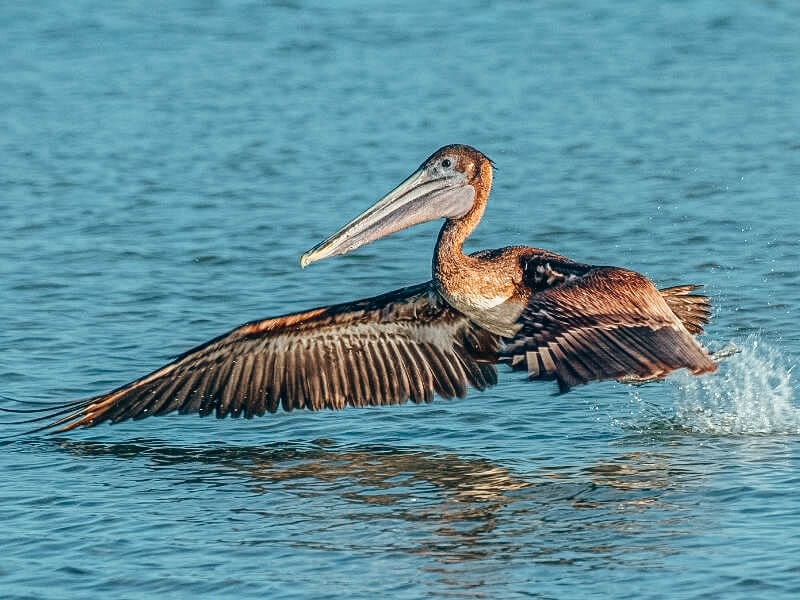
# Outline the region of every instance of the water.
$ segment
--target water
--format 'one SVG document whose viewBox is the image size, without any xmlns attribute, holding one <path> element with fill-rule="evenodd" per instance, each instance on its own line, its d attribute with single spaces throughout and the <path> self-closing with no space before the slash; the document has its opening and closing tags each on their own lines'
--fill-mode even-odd
<svg viewBox="0 0 800 600">
<path fill-rule="evenodd" d="M 396 184 L 431 151 L 451 141 L 473 144 L 493 158 L 499 168 L 489 208 L 470 248 L 533 243 L 585 261 L 637 268 L 661 284 L 704 283 L 716 306 L 706 341 L 717 348 L 734 341 L 743 350 L 705 380 L 677 375 L 664 384 L 633 388 L 605 382 L 558 397 L 552 388 L 503 372 L 500 386 L 457 402 L 229 421 L 173 416 L 12 442 L 0 454 L 0 595 L 5 598 L 374 597 L 536 598 L 790 598 L 800 594 L 800 456 L 796 366 L 800 352 L 797 300 L 800 208 L 800 9 L 795 2 L 577 3 L 395 2 L 376 7 L 350 3 L 142 2 L 126 6 L 54 1 L 0 6 L 0 320 L 0 393 L 29 400 L 63 400 L 103 391 L 144 373 L 189 347 L 248 319 L 366 296 L 428 279 L 437 224 L 421 226 L 347 256 L 299 270 L 298 256 Z"/>
</svg>

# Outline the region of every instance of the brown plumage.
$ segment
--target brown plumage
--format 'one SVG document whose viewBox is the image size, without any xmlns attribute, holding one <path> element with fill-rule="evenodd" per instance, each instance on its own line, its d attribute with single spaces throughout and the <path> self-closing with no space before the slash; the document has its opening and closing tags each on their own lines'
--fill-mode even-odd
<svg viewBox="0 0 800 600">
<path fill-rule="evenodd" d="M 700 296 L 686 296 L 688 286 L 659 291 L 645 277 L 634 272 L 613 267 L 593 267 L 564 263 L 553 268 L 551 260 L 544 264 L 565 277 L 531 296 L 519 319 L 521 327 L 514 338 L 505 345 L 501 357 L 515 368 L 526 368 L 531 379 L 556 379 L 562 391 L 593 380 L 626 378 L 644 380 L 662 378 L 675 369 L 685 367 L 697 374 L 714 370 L 715 365 L 706 352 L 688 333 L 688 328 L 670 306 L 671 301 L 694 330 L 708 317 L 703 311 L 707 305 Z M 536 264 L 535 270 L 543 271 L 540 260 L 532 259 L 528 264 Z M 678 303 L 675 298 L 684 298 L 684 303 Z"/>
<path fill-rule="evenodd" d="M 711 314 L 709 297 L 703 295 L 691 293 L 702 287 L 698 285 L 681 285 L 659 290 L 667 304 L 674 313 L 681 321 L 689 333 L 696 335 L 703 333 L 703 326 L 709 322 Z"/>
<path fill-rule="evenodd" d="M 40 409 L 0 409 L 10 412 L 43 412 L 41 416 L 25 422 L 47 421 L 41 429 L 62 430 L 173 412 L 253 417 L 278 410 L 339 408 L 430 401 L 435 393 L 443 397 L 464 396 L 469 386 L 482 390 L 496 383 L 495 362 L 526 370 L 530 379 L 555 379 L 562 391 L 595 380 L 645 381 L 660 378 L 681 367 L 697 374 L 715 371 L 716 364 L 694 338 L 709 320 L 709 302 L 692 284 L 659 290 L 644 276 L 624 269 L 581 264 L 538 248 L 514 247 L 463 254 L 462 245 L 482 217 L 492 184 L 492 162 L 474 148 L 455 144 L 438 150 L 395 190 L 302 258 L 302 265 L 348 251 L 421 221 L 445 218 L 434 255 L 432 281 L 364 300 L 248 323 L 187 352 L 152 373 L 103 395 Z"/>
</svg>

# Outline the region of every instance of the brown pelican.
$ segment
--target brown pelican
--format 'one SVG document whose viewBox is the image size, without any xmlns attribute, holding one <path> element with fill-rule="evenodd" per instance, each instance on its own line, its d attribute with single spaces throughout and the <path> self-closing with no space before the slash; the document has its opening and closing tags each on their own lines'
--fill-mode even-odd
<svg viewBox="0 0 800 600">
<path fill-rule="evenodd" d="M 556 380 L 561 391 L 592 381 L 612 379 L 637 382 L 663 378 L 673 370 L 685 368 L 695 374 L 714 372 L 717 364 L 695 338 L 709 318 L 709 298 L 691 293 L 699 286 L 687 285 L 659 290 L 645 276 L 621 268 L 583 264 L 541 249 L 517 246 L 464 254 L 462 246 L 483 215 L 492 185 L 492 162 L 478 150 L 464 145 L 448 145 L 434 152 L 414 173 L 373 206 L 301 257 L 301 266 L 349 251 L 412 225 L 439 218 L 445 219 L 435 248 L 431 281 L 366 299 L 248 323 L 192 349 L 153 372 L 109 392 L 86 399 L 35 409 L 4 409 L 13 412 L 43 412 L 25 422 L 48 421 L 39 430 L 67 431 L 79 427 L 177 412 L 253 417 L 278 410 L 316 409 L 431 401 L 435 393 L 446 398 L 465 395 L 468 385 L 481 391 L 497 382 L 496 363 L 527 370 L 528 378 Z"/>
</svg>

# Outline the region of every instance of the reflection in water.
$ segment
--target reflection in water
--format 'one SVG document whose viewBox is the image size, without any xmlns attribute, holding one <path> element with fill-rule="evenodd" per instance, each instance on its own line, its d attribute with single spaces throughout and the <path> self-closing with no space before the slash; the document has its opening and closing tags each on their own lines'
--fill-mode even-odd
<svg viewBox="0 0 800 600">
<path fill-rule="evenodd" d="M 464 456 L 432 449 L 425 450 L 378 446 L 341 446 L 327 440 L 309 444 L 273 444 L 255 447 L 171 447 L 153 439 L 117 444 L 60 440 L 59 448 L 83 457 L 116 457 L 122 459 L 147 459 L 151 469 L 180 469 L 187 482 L 216 486 L 246 483 L 251 494 L 268 500 L 247 503 L 249 516 L 297 525 L 306 516 L 307 535 L 297 535 L 290 541 L 296 547 L 343 551 L 401 552 L 435 559 L 422 562 L 421 568 L 436 575 L 442 583 L 463 586 L 474 580 L 489 581 L 498 561 L 521 560 L 551 565 L 582 565 L 589 569 L 624 562 L 649 564 L 671 550 L 670 541 L 689 527 L 667 499 L 688 479 L 696 479 L 697 474 L 671 466 L 671 457 L 633 451 L 588 467 L 544 467 L 524 475 L 480 457 Z M 317 532 L 326 523 L 339 523 L 322 542 Z"/>
</svg>

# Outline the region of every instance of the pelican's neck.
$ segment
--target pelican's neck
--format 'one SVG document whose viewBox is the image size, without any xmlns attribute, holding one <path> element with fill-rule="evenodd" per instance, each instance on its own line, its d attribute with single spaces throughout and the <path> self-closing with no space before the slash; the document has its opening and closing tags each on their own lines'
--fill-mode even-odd
<svg viewBox="0 0 800 600">
<path fill-rule="evenodd" d="M 434 278 L 446 277 L 454 272 L 465 267 L 472 259 L 463 253 L 463 244 L 479 222 L 482 210 L 470 219 L 473 211 L 458 219 L 447 219 L 440 232 L 434 253 L 433 264 Z"/>
<path fill-rule="evenodd" d="M 489 160 L 479 166 L 478 176 L 473 184 L 475 189 L 475 198 L 472 208 L 462 217 L 455 219 L 447 219 L 440 232 L 433 256 L 433 279 L 442 284 L 446 284 L 447 280 L 457 276 L 458 271 L 471 267 L 475 268 L 475 259 L 464 254 L 462 245 L 476 227 L 480 221 L 484 212 L 492 184 L 492 168 Z"/>
</svg>

